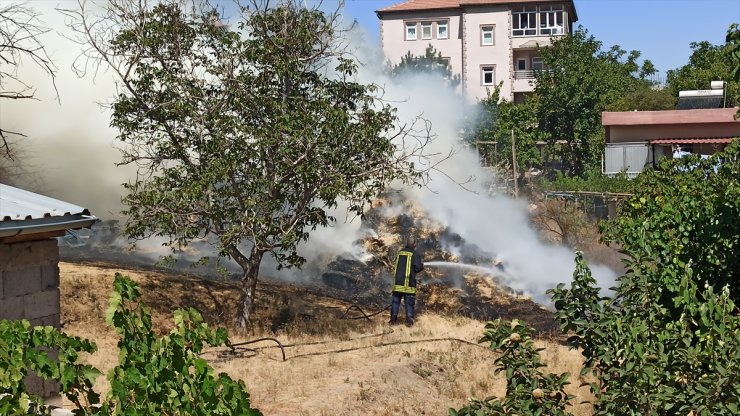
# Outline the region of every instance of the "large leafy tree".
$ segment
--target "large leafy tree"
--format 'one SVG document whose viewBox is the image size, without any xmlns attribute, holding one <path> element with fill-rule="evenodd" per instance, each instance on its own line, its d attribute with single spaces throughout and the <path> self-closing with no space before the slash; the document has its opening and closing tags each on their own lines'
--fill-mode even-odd
<svg viewBox="0 0 740 416">
<path fill-rule="evenodd" d="M 650 84 L 648 79 L 656 71 L 648 59 L 638 65 L 640 53 L 636 51 L 627 52 L 615 45 L 606 51 L 602 49 L 602 43 L 589 34 L 585 29 L 579 28 L 571 35 L 557 40 L 549 47 L 540 50 L 547 70 L 536 73 L 535 93 L 539 99 L 538 116 L 539 128 L 552 149 L 558 151 L 552 153 L 565 162 L 564 170 L 570 175 L 582 175 L 589 167 L 598 166 L 603 149 L 603 129 L 601 125 L 601 112 L 608 109 L 628 93 Z"/>
<path fill-rule="evenodd" d="M 624 202 L 619 216 L 603 227 L 605 240 L 630 250 L 634 255 L 647 259 L 657 268 L 671 268 L 677 261 L 692 265 L 700 277 L 719 290 L 726 285 L 730 287 L 733 298 L 736 303 L 740 297 L 740 257 L 736 256 L 740 249 L 740 222 L 736 221 L 740 213 L 740 142 L 736 140 L 725 151 L 706 158 L 694 155 L 675 160 L 665 160 L 658 170 L 645 171 L 635 179 L 632 185 L 634 197 Z M 675 290 L 676 281 L 664 281 L 663 285 L 670 290 Z"/>
<path fill-rule="evenodd" d="M 426 123 L 419 131 L 400 125 L 395 109 L 375 99 L 376 86 L 356 82 L 356 64 L 336 46 L 341 35 L 335 15 L 309 8 L 296 1 L 253 1 L 242 13 L 237 24 L 223 25 L 216 10 L 208 6 L 185 6 L 176 0 L 156 1 L 151 5 L 122 1 L 109 1 L 105 20 L 93 20 L 86 10 L 76 11 L 77 29 L 91 48 L 89 56 L 109 66 L 118 80 L 119 92 L 113 104 L 112 123 L 124 145 L 123 163 L 139 166 L 137 179 L 125 185 L 128 222 L 125 232 L 132 237 L 167 236 L 175 248 L 203 238 L 214 240 L 221 255 L 234 259 L 243 269 L 242 292 L 236 319 L 237 326 L 247 326 L 253 312 L 259 267 L 265 255 L 272 255 L 280 267 L 300 266 L 304 262 L 296 246 L 309 238 L 310 231 L 333 222 L 331 211 L 341 198 L 352 212 L 362 214 L 365 204 L 392 181 L 415 182 L 424 178 L 415 165 L 429 137 Z"/>
<path fill-rule="evenodd" d="M 727 107 L 731 107 L 740 103 L 740 81 L 733 77 L 733 37 L 733 33 L 731 28 L 728 32 L 727 41 L 724 45 L 714 45 L 706 41 L 690 43 L 692 53 L 687 64 L 679 68 L 667 72 L 667 85 L 670 91 L 676 96 L 683 90 L 709 89 L 711 81 L 722 80 L 727 82 Z"/>
<path fill-rule="evenodd" d="M 35 88 L 28 76 L 24 75 L 20 69 L 23 63 L 37 66 L 43 72 L 48 75 L 53 85 L 57 69 L 47 53 L 43 40 L 43 35 L 49 31 L 38 18 L 38 13 L 32 8 L 25 4 L 18 2 L 13 3 L 3 2 L 0 6 L 0 107 L 8 104 L 10 100 L 35 99 Z M 5 157 L 13 158 L 12 137 L 24 135 L 20 132 L 8 130 L 0 126 L 0 146 Z"/>
<path fill-rule="evenodd" d="M 563 330 L 572 334 L 567 342 L 581 350 L 585 360 L 584 372 L 595 375 L 591 388 L 596 398 L 596 415 L 655 414 L 735 415 L 739 412 L 740 376 L 734 369 L 740 365 L 740 317 L 737 310 L 739 264 L 736 254 L 740 248 L 740 230 L 737 221 L 740 211 L 738 179 L 740 175 L 740 142 L 736 142 L 724 151 L 703 160 L 697 156 L 663 161 L 660 171 L 647 171 L 640 174 L 633 184 L 634 196 L 625 201 L 619 217 L 605 227 L 605 238 L 620 245 L 627 256 L 626 270 L 609 297 L 603 298 L 590 272 L 579 256 L 571 288 L 562 284 L 551 292 Z"/>
</svg>

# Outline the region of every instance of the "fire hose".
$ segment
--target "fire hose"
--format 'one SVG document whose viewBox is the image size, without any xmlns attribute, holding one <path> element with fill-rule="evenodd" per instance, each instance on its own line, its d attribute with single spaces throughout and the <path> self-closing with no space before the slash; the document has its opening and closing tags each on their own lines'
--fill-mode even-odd
<svg viewBox="0 0 740 416">
<path fill-rule="evenodd" d="M 217 352 L 218 361 L 222 362 L 232 360 L 238 358 L 250 358 L 256 355 L 263 349 L 280 348 L 282 356 L 282 361 L 287 361 L 285 349 L 287 348 L 335 343 L 335 340 L 327 341 L 317 341 L 301 343 L 287 344 L 281 343 L 278 339 L 270 337 L 264 337 L 228 345 L 228 350 L 222 350 Z M 488 347 L 463 339 L 452 337 L 440 337 L 434 338 L 388 342 L 384 342 L 367 346 L 347 348 L 301 354 L 290 357 L 290 359 L 355 351 L 370 348 L 430 342 L 439 342 L 446 341 L 459 343 L 489 350 Z M 338 319 L 366 319 L 370 321 L 372 316 L 375 316 L 387 310 L 391 306 L 389 305 L 378 311 L 368 314 L 363 311 L 359 306 L 353 304 L 345 310 L 344 314 Z M 384 336 L 393 333 L 393 329 L 389 328 L 382 332 L 374 334 L 365 335 L 348 339 L 342 341 L 354 341 L 362 339 Z M 245 346 L 266 341 L 271 341 L 278 345 L 273 345 L 261 347 L 245 347 Z M 358 310 L 363 316 L 346 316 L 351 310 Z"/>
</svg>

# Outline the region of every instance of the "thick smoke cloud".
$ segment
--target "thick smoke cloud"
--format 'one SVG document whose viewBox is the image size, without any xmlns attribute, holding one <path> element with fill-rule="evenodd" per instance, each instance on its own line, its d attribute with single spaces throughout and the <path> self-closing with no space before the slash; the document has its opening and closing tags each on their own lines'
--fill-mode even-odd
<svg viewBox="0 0 740 416">
<path fill-rule="evenodd" d="M 529 225 L 526 203 L 501 196 L 487 196 L 490 173 L 478 166 L 477 154 L 461 145 L 458 134 L 467 104 L 452 90 L 443 86 L 439 79 L 423 76 L 391 80 L 383 74 L 384 59 L 378 47 L 366 41 L 369 37 L 360 27 L 349 33 L 349 46 L 361 63 L 360 82 L 373 82 L 384 88 L 384 99 L 398 107 L 401 120 L 411 120 L 420 115 L 431 121 L 436 139 L 428 150 L 444 155 L 455 148 L 456 154 L 438 167 L 444 172 L 434 172 L 427 186 L 401 189 L 406 198 L 412 199 L 432 218 L 448 226 L 466 240 L 504 261 L 511 277 L 506 283 L 512 288 L 531 294 L 538 300 L 543 300 L 544 291 L 559 282 L 568 281 L 574 268 L 572 252 L 565 248 L 542 244 Z M 133 177 L 133 169 L 115 166 L 121 156 L 114 146 L 116 132 L 109 127 L 110 112 L 99 105 L 110 101 L 116 90 L 109 74 L 99 73 L 97 77 L 80 79 L 69 69 L 80 47 L 57 33 L 47 35 L 47 44 L 60 69 L 57 80 L 61 104 L 56 102 L 49 80 L 39 73 L 33 75 L 41 100 L 3 104 L 0 121 L 10 129 L 23 131 L 29 137 L 24 143 L 33 175 L 29 175 L 20 185 L 47 195 L 87 207 L 98 217 L 120 219 L 122 184 Z M 308 243 L 302 245 L 299 252 L 308 259 L 304 270 L 277 270 L 270 258 L 263 261 L 261 274 L 295 280 L 306 280 L 319 275 L 323 266 L 338 255 L 349 255 L 361 260 L 367 255 L 354 243 L 365 234 L 358 218 L 348 218 L 341 203 L 333 214 L 339 220 L 330 227 L 313 232 Z M 44 21 L 61 32 L 65 31 L 62 15 L 53 11 L 54 2 L 34 2 L 33 6 L 42 9 Z M 138 244 L 152 258 L 170 253 L 158 240 Z M 605 288 L 614 280 L 614 272 L 602 267 L 593 270 Z M 193 257 L 213 255 L 200 247 L 186 252 Z"/>
</svg>

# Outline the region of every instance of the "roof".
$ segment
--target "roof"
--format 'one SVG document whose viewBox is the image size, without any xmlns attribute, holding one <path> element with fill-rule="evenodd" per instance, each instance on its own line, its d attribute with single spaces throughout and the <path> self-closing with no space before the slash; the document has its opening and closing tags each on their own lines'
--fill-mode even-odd
<svg viewBox="0 0 740 416">
<path fill-rule="evenodd" d="M 729 137 L 723 137 L 721 138 L 680 138 L 660 139 L 650 140 L 650 144 L 728 144 L 737 138 Z"/>
<path fill-rule="evenodd" d="M 701 109 L 679 110 L 646 111 L 608 112 L 602 112 L 602 125 L 606 126 L 621 125 L 644 125 L 689 124 L 730 123 L 736 123 L 738 130 L 738 135 L 740 135 L 740 120 L 735 120 L 734 116 L 738 109 L 736 108 L 722 108 L 720 109 Z"/>
<path fill-rule="evenodd" d="M 88 210 L 83 207 L 0 183 L 0 237 L 5 237 L 26 234 L 32 234 L 88 227 L 98 221 L 97 217 L 91 215 Z"/>
<path fill-rule="evenodd" d="M 577 21 L 577 14 L 573 0 L 406 0 L 406 1 L 383 8 L 376 11 L 377 15 L 390 12 L 417 11 L 445 9 L 454 9 L 466 6 L 492 5 L 511 4 L 536 3 L 550 3 L 554 2 L 561 3 L 565 3 L 570 6 L 573 12 L 573 21 Z"/>
</svg>

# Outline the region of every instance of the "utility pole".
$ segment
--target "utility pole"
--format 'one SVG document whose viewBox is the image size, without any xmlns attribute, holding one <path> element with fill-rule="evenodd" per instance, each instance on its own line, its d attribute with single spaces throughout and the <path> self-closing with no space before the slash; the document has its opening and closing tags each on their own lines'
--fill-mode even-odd
<svg viewBox="0 0 740 416">
<path fill-rule="evenodd" d="M 514 180 L 514 197 L 518 199 L 518 184 L 517 165 L 516 150 L 514 130 L 512 127 L 511 134 L 512 158 L 513 182 Z"/>
</svg>

